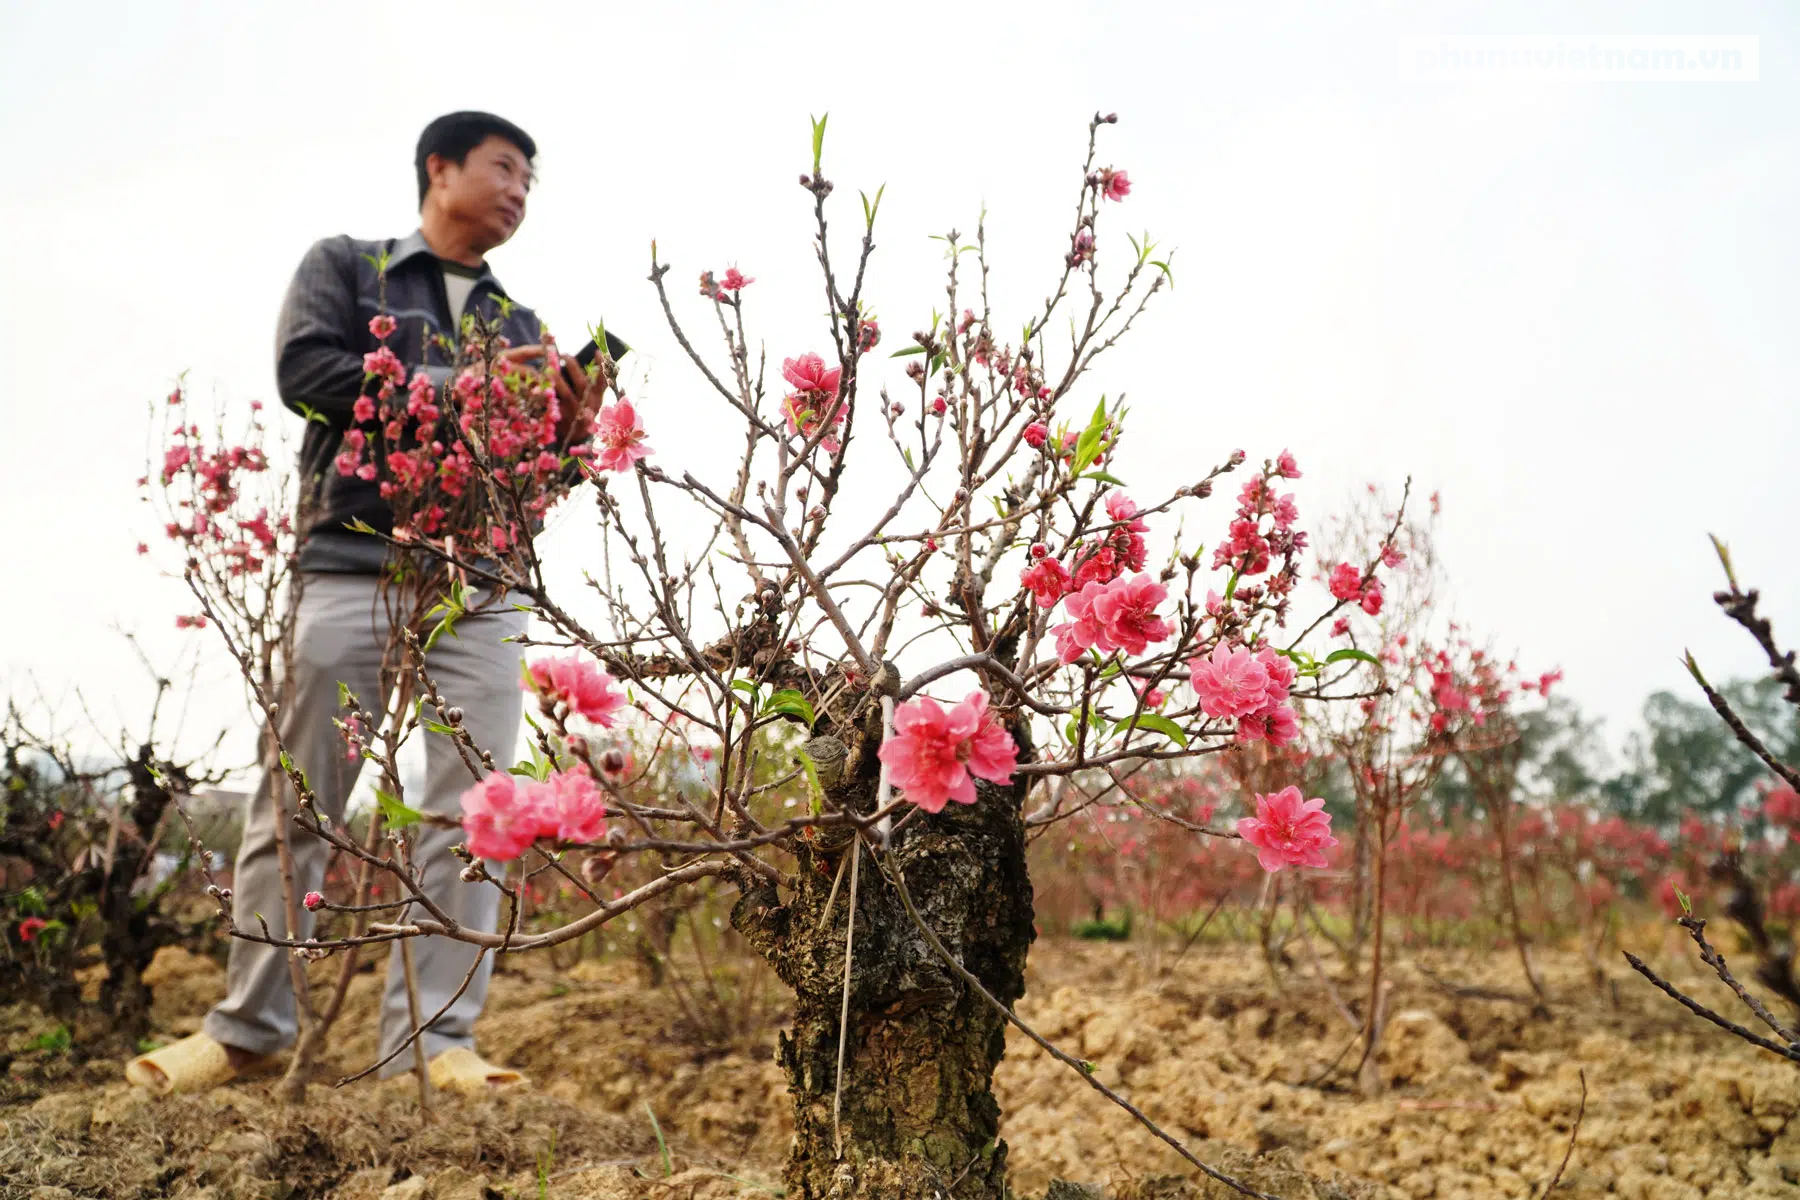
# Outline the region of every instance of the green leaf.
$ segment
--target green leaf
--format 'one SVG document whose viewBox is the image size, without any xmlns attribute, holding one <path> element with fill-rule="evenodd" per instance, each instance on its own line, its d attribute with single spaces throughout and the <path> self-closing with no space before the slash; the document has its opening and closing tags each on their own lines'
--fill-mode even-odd
<svg viewBox="0 0 1800 1200">
<path fill-rule="evenodd" d="M 878 212 L 882 197 L 885 191 L 885 183 L 879 187 L 873 203 L 871 203 L 866 193 L 858 192 L 862 199 L 865 216 L 865 227 L 872 229 Z"/>
<path fill-rule="evenodd" d="M 1709 685 L 1691 651 L 1684 654 L 1683 665 L 1699 686 L 1703 689 L 1708 689 Z"/>
<path fill-rule="evenodd" d="M 928 375 L 935 375 L 942 366 L 946 358 L 945 352 L 940 352 L 931 358 L 927 371 Z"/>
<path fill-rule="evenodd" d="M 345 527 L 352 531 L 365 534 L 375 535 L 379 532 L 358 516 L 346 523 Z"/>
<path fill-rule="evenodd" d="M 427 620 L 442 615 L 440 619 L 428 635 L 423 646 L 424 651 L 429 652 L 443 634 L 447 632 L 454 638 L 459 638 L 454 625 L 466 612 L 466 590 L 459 581 L 452 586 L 451 592 L 425 614 Z"/>
<path fill-rule="evenodd" d="M 809 799 L 811 815 L 818 816 L 823 812 L 824 790 L 814 761 L 804 748 L 796 750 L 796 756 L 802 767 L 809 785 Z"/>
<path fill-rule="evenodd" d="M 1078 438 L 1072 470 L 1077 475 L 1081 474 L 1100 453 L 1107 426 L 1106 402 L 1103 395 L 1099 402 L 1089 424 Z"/>
<path fill-rule="evenodd" d="M 351 694 L 346 684 L 342 681 L 338 681 L 338 702 L 340 708 L 346 708 L 350 707 L 351 699 Z"/>
<path fill-rule="evenodd" d="M 396 797 L 380 788 L 375 788 L 374 791 L 382 818 L 389 828 L 401 829 L 418 823 L 423 816 L 420 812 L 407 806 Z"/>
<path fill-rule="evenodd" d="M 1321 669 L 1320 663 L 1312 656 L 1306 652 L 1275 647 L 1273 652 L 1294 662 L 1298 675 L 1305 677 L 1316 677 Z"/>
<path fill-rule="evenodd" d="M 1692 909 L 1689 897 L 1678 888 L 1674 888 L 1674 893 L 1679 902 L 1685 916 L 1692 916 Z"/>
<path fill-rule="evenodd" d="M 509 774 L 520 777 L 530 778 L 543 783 L 548 777 L 554 764 L 542 754 L 537 745 L 533 744 L 530 748 L 531 756 L 530 760 L 522 760 L 509 769 Z"/>
<path fill-rule="evenodd" d="M 821 171 L 822 161 L 822 148 L 829 114 L 827 113 L 812 120 L 812 136 L 813 174 L 816 178 Z"/>
<path fill-rule="evenodd" d="M 1071 716 L 1064 729 L 1066 741 L 1072 746 L 1076 744 L 1079 733 L 1082 714 L 1077 713 Z M 1098 720 L 1090 708 L 1087 712 L 1088 723 L 1090 728 L 1098 731 L 1103 729 L 1105 723 Z"/>
<path fill-rule="evenodd" d="M 755 682 L 740 679 L 732 681 L 731 688 L 744 696 L 748 707 L 751 712 L 758 712 L 762 710 L 761 689 Z"/>
<path fill-rule="evenodd" d="M 294 768 L 292 760 L 288 753 L 284 750 L 279 752 L 279 763 L 284 773 L 291 773 Z"/>
<path fill-rule="evenodd" d="M 301 415 L 308 421 L 329 425 L 329 420 L 325 415 L 306 403 L 300 402 L 296 406 Z"/>
<path fill-rule="evenodd" d="M 454 738 L 456 731 L 451 727 L 435 720 L 427 718 L 421 718 L 421 725 L 429 732 Z"/>
<path fill-rule="evenodd" d="M 1368 652 L 1354 648 L 1342 648 L 1332 652 L 1325 657 L 1325 663 L 1330 664 L 1352 660 L 1370 663 L 1379 666 L 1381 660 Z"/>
<path fill-rule="evenodd" d="M 1128 486 L 1124 481 L 1104 471 L 1090 471 L 1079 478 L 1102 482 L 1121 487 Z"/>
<path fill-rule="evenodd" d="M 798 717 L 806 723 L 809 729 L 814 725 L 816 718 L 813 707 L 799 691 L 791 689 L 783 689 L 774 693 L 762 708 L 762 715 L 781 714 Z"/>
<path fill-rule="evenodd" d="M 907 356 L 917 355 L 925 353 L 926 347 L 915 344 L 895 352 L 890 355 L 891 358 L 895 358 Z"/>
<path fill-rule="evenodd" d="M 1189 744 L 1185 733 L 1177 723 L 1168 718 L 1156 713 L 1145 712 L 1119 722 L 1114 732 L 1129 732 L 1133 726 L 1161 733 L 1185 750 Z"/>
<path fill-rule="evenodd" d="M 1149 264 L 1159 269 L 1168 281 L 1172 289 L 1176 285 L 1170 265 L 1165 261 L 1153 261 Z"/>
<path fill-rule="evenodd" d="M 1232 573 L 1228 580 L 1227 586 L 1223 597 L 1224 603 L 1229 604 L 1234 596 L 1235 589 L 1239 581 L 1239 570 L 1233 569 Z"/>
</svg>

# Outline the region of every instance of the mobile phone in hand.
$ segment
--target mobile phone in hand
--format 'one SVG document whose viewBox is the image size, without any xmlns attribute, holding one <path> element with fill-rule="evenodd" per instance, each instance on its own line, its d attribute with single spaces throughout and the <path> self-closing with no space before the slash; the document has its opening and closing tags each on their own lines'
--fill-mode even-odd
<svg viewBox="0 0 1800 1200">
<path fill-rule="evenodd" d="M 609 330 L 604 333 L 607 343 L 608 356 L 616 362 L 630 352 L 631 347 Z M 584 370 L 592 365 L 598 350 L 597 343 L 591 339 L 575 354 L 575 360 Z"/>
</svg>

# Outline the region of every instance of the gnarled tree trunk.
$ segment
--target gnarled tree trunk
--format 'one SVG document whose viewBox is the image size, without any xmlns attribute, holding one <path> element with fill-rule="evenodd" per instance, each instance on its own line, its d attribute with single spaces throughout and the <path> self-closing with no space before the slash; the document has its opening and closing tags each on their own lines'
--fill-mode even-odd
<svg viewBox="0 0 1800 1200">
<path fill-rule="evenodd" d="M 814 848 L 801 852 L 798 889 L 784 900 L 766 881 L 748 882 L 731 919 L 796 994 L 794 1028 L 780 1037 L 778 1055 L 789 1081 L 796 1129 L 784 1180 L 792 1200 L 941 1197 L 953 1191 L 960 1200 L 998 1200 L 1005 1188 L 1006 1146 L 998 1139 L 999 1113 L 991 1078 L 1005 1045 L 1005 1018 L 947 967 L 921 934 L 885 874 L 899 874 L 925 923 L 992 995 L 1009 1006 L 1023 994 L 1025 964 L 1034 929 L 1021 808 L 1024 786 L 994 787 L 983 783 L 974 806 L 949 805 L 938 815 L 916 812 L 897 827 L 879 865 L 868 849 L 856 865 L 855 927 L 840 1093 L 837 1082 L 847 933 L 851 917 L 850 844 L 841 827 L 824 829 Z M 852 755 L 864 761 L 849 806 L 867 812 L 873 808 L 872 754 Z"/>
</svg>

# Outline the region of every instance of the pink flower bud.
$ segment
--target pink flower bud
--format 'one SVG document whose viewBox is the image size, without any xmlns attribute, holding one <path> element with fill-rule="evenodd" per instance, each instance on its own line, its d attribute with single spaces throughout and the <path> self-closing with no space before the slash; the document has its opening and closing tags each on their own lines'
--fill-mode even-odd
<svg viewBox="0 0 1800 1200">
<path fill-rule="evenodd" d="M 308 911 L 318 911 L 324 904 L 324 897 L 318 891 L 310 891 L 304 897 L 303 904 Z"/>
</svg>

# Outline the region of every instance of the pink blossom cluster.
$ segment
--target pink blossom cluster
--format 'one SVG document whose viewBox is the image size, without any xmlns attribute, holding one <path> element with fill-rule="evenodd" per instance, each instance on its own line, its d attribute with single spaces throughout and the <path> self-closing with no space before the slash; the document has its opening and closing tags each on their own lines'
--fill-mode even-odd
<svg viewBox="0 0 1800 1200">
<path fill-rule="evenodd" d="M 627 705 L 627 697 L 612 676 L 593 661 L 577 653 L 559 658 L 541 659 L 529 665 L 527 686 L 536 693 L 547 712 L 553 711 L 557 705 L 565 705 L 570 713 L 580 716 L 604 728 L 612 728 L 620 709 Z"/>
<path fill-rule="evenodd" d="M 1330 573 L 1328 584 L 1332 596 L 1338 600 L 1358 603 L 1364 612 L 1372 616 L 1380 613 L 1383 605 L 1383 585 L 1371 570 L 1366 576 L 1362 569 L 1349 562 L 1340 562 Z"/>
<path fill-rule="evenodd" d="M 823 428 L 836 429 L 845 419 L 846 407 L 839 398 L 841 367 L 827 367 L 819 354 L 808 352 L 796 358 L 784 359 L 783 376 L 795 390 L 784 399 L 783 408 L 789 433 L 811 440 Z M 835 453 L 842 447 L 834 432 L 821 437 L 820 443 L 827 452 Z"/>
<path fill-rule="evenodd" d="M 1551 671 L 1542 673 L 1537 679 L 1524 681 L 1519 685 L 1521 690 L 1527 692 L 1535 692 L 1547 701 L 1551 687 L 1564 679 L 1564 673 L 1560 668 Z"/>
<path fill-rule="evenodd" d="M 1119 650 L 1132 655 L 1141 654 L 1150 645 L 1166 641 L 1172 631 L 1168 622 L 1155 611 L 1167 597 L 1167 590 L 1150 575 L 1141 574 L 1128 578 L 1117 578 L 1109 583 L 1091 582 L 1064 597 L 1065 610 L 1071 621 L 1052 627 L 1060 659 L 1064 664 L 1076 662 L 1089 648 L 1108 654 Z"/>
<path fill-rule="evenodd" d="M 1515 669 L 1511 664 L 1503 666 L 1481 649 L 1459 644 L 1457 657 L 1443 649 L 1421 653 L 1420 664 L 1430 680 L 1428 693 L 1432 707 L 1429 723 L 1434 733 L 1444 733 L 1463 713 L 1473 727 L 1483 728 L 1491 715 L 1511 701 L 1513 693 L 1507 681 Z M 1403 644 L 1404 637 L 1395 640 Z"/>
<path fill-rule="evenodd" d="M 1237 738 L 1243 742 L 1266 741 L 1275 746 L 1287 745 L 1298 736 L 1297 715 L 1288 702 L 1297 671 L 1289 660 L 1268 647 L 1257 650 L 1231 647 L 1221 641 L 1210 654 L 1189 659 L 1190 682 L 1198 696 L 1202 710 L 1210 717 L 1237 721 Z"/>
<path fill-rule="evenodd" d="M 736 266 L 732 266 L 715 279 L 714 272 L 709 270 L 701 273 L 699 287 L 702 297 L 723 303 L 731 302 L 732 298 L 729 294 L 736 293 L 755 282 L 754 277 L 745 276 Z"/>
<path fill-rule="evenodd" d="M 900 705 L 894 715 L 894 732 L 882 744 L 878 757 L 888 768 L 891 782 L 903 791 L 907 800 L 929 813 L 940 812 L 949 800 L 972 805 L 976 800 L 975 777 L 1003 784 L 1011 779 L 1017 767 L 1017 747 L 1011 735 L 999 724 L 984 691 L 977 690 L 947 710 L 933 698 L 921 696 Z"/>
<path fill-rule="evenodd" d="M 1080 587 L 1090 582 L 1110 582 L 1125 571 L 1141 571 L 1146 563 L 1147 545 L 1143 534 L 1149 530 L 1148 523 L 1138 517 L 1139 507 L 1123 492 L 1112 491 L 1105 497 L 1105 507 L 1109 517 L 1115 524 L 1098 547 L 1089 555 L 1079 561 L 1074 577 L 1075 584 Z"/>
<path fill-rule="evenodd" d="M 605 799 L 593 777 L 581 768 L 553 772 L 544 782 L 496 771 L 462 794 L 463 825 L 470 853 L 487 860 L 508 861 L 517 858 L 540 837 L 571 844 L 590 844 L 604 837 L 607 828 Z"/>
<path fill-rule="evenodd" d="M 247 515 L 240 502 L 246 477 L 267 472 L 269 461 L 257 442 L 262 431 L 260 417 L 253 417 L 246 444 L 208 445 L 197 423 L 176 423 L 170 428 L 156 479 L 177 519 L 166 522 L 165 536 L 182 545 L 186 558 L 206 558 L 228 577 L 260 573 L 274 555 L 281 539 L 291 532 L 291 523 L 285 515 L 272 520 L 266 507 Z M 202 628 L 206 623 L 203 616 L 178 618 L 178 627 Z M 170 408 L 184 403 L 180 388 L 167 398 Z M 138 479 L 139 488 L 148 489 L 153 481 L 148 474 Z M 149 546 L 139 543 L 139 553 L 147 553 Z"/>
<path fill-rule="evenodd" d="M 1049 556 L 1047 548 L 1038 543 L 1031 548 L 1031 562 L 1021 574 L 1021 586 L 1032 592 L 1037 605 L 1051 608 L 1068 593 L 1094 583 L 1110 584 L 1126 571 L 1142 571 L 1147 561 L 1147 544 L 1144 535 L 1150 526 L 1138 516 L 1139 508 L 1124 492 L 1112 491 L 1106 495 L 1105 508 L 1113 524 L 1096 546 L 1085 552 L 1078 544 L 1075 553 L 1075 567 L 1072 572 L 1059 560 Z"/>
<path fill-rule="evenodd" d="M 1286 450 L 1243 486 L 1226 537 L 1215 546 L 1212 569 L 1230 569 L 1240 581 L 1232 592 L 1233 601 L 1248 609 L 1268 597 L 1274 601 L 1278 619 L 1284 619 L 1290 595 L 1298 578 L 1297 555 L 1307 546 L 1307 534 L 1294 528 L 1300 514 L 1293 494 L 1277 492 L 1276 479 L 1300 479 L 1301 474 L 1293 455 Z M 1269 573 L 1279 559 L 1280 565 L 1263 585 L 1243 582 Z M 1244 460 L 1241 449 L 1231 457 L 1234 464 Z"/>
<path fill-rule="evenodd" d="M 1324 812 L 1323 798 L 1305 799 L 1298 786 L 1290 786 L 1272 794 L 1254 794 L 1256 815 L 1239 819 L 1237 829 L 1240 836 L 1258 850 L 1258 861 L 1265 871 L 1275 873 L 1289 866 L 1323 868 L 1330 866 L 1325 852 L 1340 844 L 1330 831 L 1330 815 Z"/>
<path fill-rule="evenodd" d="M 593 433 L 594 445 L 583 441 L 568 447 L 566 460 L 558 431 L 563 415 L 554 380 L 563 367 L 552 343 L 543 369 L 520 363 L 497 364 L 492 372 L 478 365 L 461 371 L 441 395 L 427 371 L 415 371 L 409 381 L 399 357 L 385 343 L 364 357 L 366 394 L 357 399 L 335 465 L 339 474 L 379 482 L 382 497 L 394 508 L 396 537 L 456 538 L 483 551 L 504 553 L 520 544 L 518 521 L 489 512 L 489 494 L 472 484 L 485 470 L 517 491 L 525 518 L 536 522 L 572 486 L 573 478 L 565 469 L 570 460 L 588 460 L 599 470 L 625 471 L 650 453 L 638 412 L 624 399 L 601 409 L 588 428 L 569 431 L 574 439 Z M 390 314 L 373 317 L 369 329 L 381 339 L 396 329 Z"/>
</svg>

